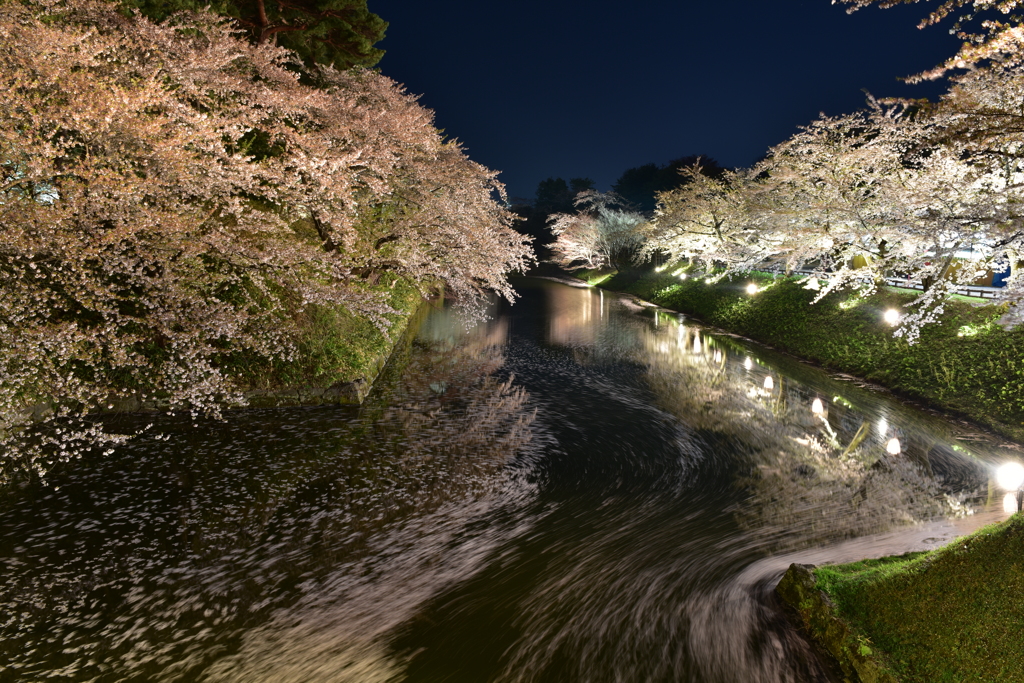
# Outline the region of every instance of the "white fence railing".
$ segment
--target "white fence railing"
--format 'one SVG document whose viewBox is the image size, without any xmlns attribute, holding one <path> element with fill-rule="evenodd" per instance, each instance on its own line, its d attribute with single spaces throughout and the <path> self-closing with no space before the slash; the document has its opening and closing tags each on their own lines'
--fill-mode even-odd
<svg viewBox="0 0 1024 683">
<path fill-rule="evenodd" d="M 992 299 L 997 298 L 1002 288 L 976 285 L 965 285 L 957 288 L 956 293 L 965 296 L 986 299 Z M 891 277 L 885 279 L 885 283 L 890 286 L 908 289 L 923 291 L 925 287 L 921 281 L 907 278 L 899 278 Z M 805 270 L 793 270 L 793 274 L 811 275 L 815 275 L 820 278 L 821 274 L 813 271 Z"/>
</svg>

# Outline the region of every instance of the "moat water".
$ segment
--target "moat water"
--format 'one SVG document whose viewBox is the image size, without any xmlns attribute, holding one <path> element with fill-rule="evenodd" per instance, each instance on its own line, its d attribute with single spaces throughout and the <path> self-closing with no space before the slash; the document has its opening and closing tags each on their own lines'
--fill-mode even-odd
<svg viewBox="0 0 1024 683">
<path fill-rule="evenodd" d="M 524 279 L 516 305 L 495 304 L 487 321 L 469 329 L 456 311 L 438 307 L 424 320 L 411 346 L 397 353 L 364 406 L 234 411 L 219 422 L 168 416 L 112 455 L 81 461 L 43 485 L 19 490 L 0 500 L 0 681 L 417 682 L 755 682 L 835 680 L 783 614 L 773 588 L 790 562 L 838 562 L 930 548 L 1006 515 L 991 469 L 1016 447 L 948 416 L 922 412 L 851 378 L 837 377 L 747 341 L 701 327 L 682 316 L 603 291 L 540 279 Z M 894 437 L 900 454 L 885 452 Z"/>
</svg>

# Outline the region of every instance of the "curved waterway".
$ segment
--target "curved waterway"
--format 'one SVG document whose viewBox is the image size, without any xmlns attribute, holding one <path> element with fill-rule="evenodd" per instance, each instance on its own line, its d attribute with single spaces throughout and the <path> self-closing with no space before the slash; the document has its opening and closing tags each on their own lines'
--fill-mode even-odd
<svg viewBox="0 0 1024 683">
<path fill-rule="evenodd" d="M 704 328 L 676 314 L 595 289 L 526 278 L 515 306 L 495 304 L 489 320 L 469 329 L 456 312 L 439 307 L 423 322 L 412 345 L 397 352 L 364 406 L 235 411 L 222 422 L 168 416 L 112 455 L 80 461 L 42 486 L 24 488 L 0 499 L 0 681 L 424 682 L 832 681 L 832 674 L 785 619 L 772 590 L 789 563 L 845 561 L 929 548 L 1006 515 L 990 467 L 1016 448 L 954 419 L 919 411 L 850 378 L 836 377 L 743 340 Z M 148 419 L 122 418 L 112 426 L 136 430 Z M 885 451 L 898 438 L 899 454 Z"/>
</svg>

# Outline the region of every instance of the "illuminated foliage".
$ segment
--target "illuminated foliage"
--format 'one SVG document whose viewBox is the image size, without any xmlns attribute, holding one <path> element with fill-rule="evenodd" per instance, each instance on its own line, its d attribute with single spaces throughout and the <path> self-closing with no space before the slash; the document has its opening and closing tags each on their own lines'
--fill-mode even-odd
<svg viewBox="0 0 1024 683">
<path fill-rule="evenodd" d="M 952 31 L 965 41 L 958 53 L 943 64 L 909 79 L 915 81 L 944 77 L 951 69 L 965 69 L 987 60 L 1010 61 L 1019 65 L 1024 54 L 1024 31 L 1020 11 L 1024 4 L 1023 0 L 940 0 L 936 9 L 920 22 L 919 28 L 924 28 L 949 19 L 953 20 Z M 850 6 L 850 12 L 872 5 L 888 8 L 903 4 L 916 4 L 920 0 L 833 0 Z M 973 21 L 977 21 L 977 29 L 972 31 L 967 27 Z"/>
<path fill-rule="evenodd" d="M 163 25 L 117 13 L 112 5 L 86 0 L 72 0 L 32 7 L 12 2 L 0 6 L 0 206 L 0 448 L 7 466 L 16 459 L 43 474 L 46 462 L 72 457 L 102 436 L 86 423 L 57 427 L 53 419 L 79 417 L 120 397 L 158 399 L 170 409 L 216 412 L 221 405 L 243 402 L 238 385 L 222 371 L 219 360 L 232 353 L 285 362 L 293 357 L 294 312 L 308 305 L 342 306 L 385 327 L 390 308 L 366 286 L 386 270 L 426 288 L 441 284 L 467 303 L 488 289 L 513 297 L 505 273 L 525 266 L 531 257 L 528 241 L 510 228 L 512 216 L 494 197 L 504 193 L 492 172 L 467 159 L 456 142 L 442 140 L 430 114 L 391 80 L 370 71 L 318 69 L 315 88 L 302 84 L 292 53 L 270 44 L 254 45 L 236 38 L 226 21 L 211 14 L 180 15 Z M 22 426 L 40 418 L 51 421 L 27 432 Z"/>
<path fill-rule="evenodd" d="M 699 162 L 680 170 L 687 181 L 679 188 L 659 194 L 659 202 L 650 231 L 650 238 L 645 247 L 645 254 L 667 253 L 671 260 L 687 259 L 711 270 L 725 263 L 729 272 L 748 270 L 760 263 L 772 251 L 761 244 L 765 235 L 748 218 L 754 214 L 746 206 L 754 195 L 745 189 L 750 187 L 749 175 L 744 172 L 724 171 L 713 176 L 705 173 Z"/>
<path fill-rule="evenodd" d="M 752 170 L 703 181 L 662 194 L 648 251 L 664 250 L 674 259 L 690 259 L 723 276 L 754 269 L 788 272 L 799 269 L 813 270 L 814 280 L 824 280 L 818 299 L 839 288 L 852 287 L 869 294 L 884 278 L 896 276 L 922 282 L 926 288 L 895 332 L 915 340 L 922 325 L 934 322 L 957 287 L 972 283 L 990 270 L 1000 271 L 1020 260 L 1022 188 L 1018 157 L 1021 143 L 1012 106 L 1024 84 L 1013 69 L 995 66 L 959 77 L 948 94 L 937 105 L 871 103 L 869 110 L 846 116 L 820 118 L 775 148 Z M 998 299 L 1014 305 L 1024 299 L 1024 283 L 1014 273 Z"/>
<path fill-rule="evenodd" d="M 633 262 L 644 243 L 643 229 L 647 222 L 642 214 L 624 209 L 620 198 L 613 193 L 601 193 L 594 190 L 586 190 L 577 194 L 574 203 L 578 211 L 573 214 L 560 213 L 552 215 L 549 219 L 550 228 L 557 240 L 550 246 L 561 265 L 586 268 L 621 267 Z"/>
</svg>

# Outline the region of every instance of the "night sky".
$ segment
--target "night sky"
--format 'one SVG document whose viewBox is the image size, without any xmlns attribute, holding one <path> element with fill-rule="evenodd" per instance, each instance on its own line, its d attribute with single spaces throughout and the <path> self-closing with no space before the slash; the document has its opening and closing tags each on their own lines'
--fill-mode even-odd
<svg viewBox="0 0 1024 683">
<path fill-rule="evenodd" d="M 485 0 L 369 0 L 370 9 L 390 22 L 379 69 L 421 97 L 421 102 L 436 112 L 437 125 L 464 144 L 472 159 L 501 172 L 511 196 L 532 198 L 539 181 L 550 176 L 594 178 L 600 190 L 608 189 L 626 168 L 698 153 L 712 156 L 725 166 L 747 166 L 820 113 L 838 114 L 864 107 L 864 88 L 877 96 L 936 97 L 943 88 L 938 84 L 907 85 L 897 79 L 933 67 L 954 53 L 959 43 L 944 24 L 919 30 L 915 26 L 932 6 L 924 3 L 887 10 L 871 8 L 851 14 L 828 0 L 743 0 L 694 2 L 525 0 L 498 3 Z"/>
</svg>

